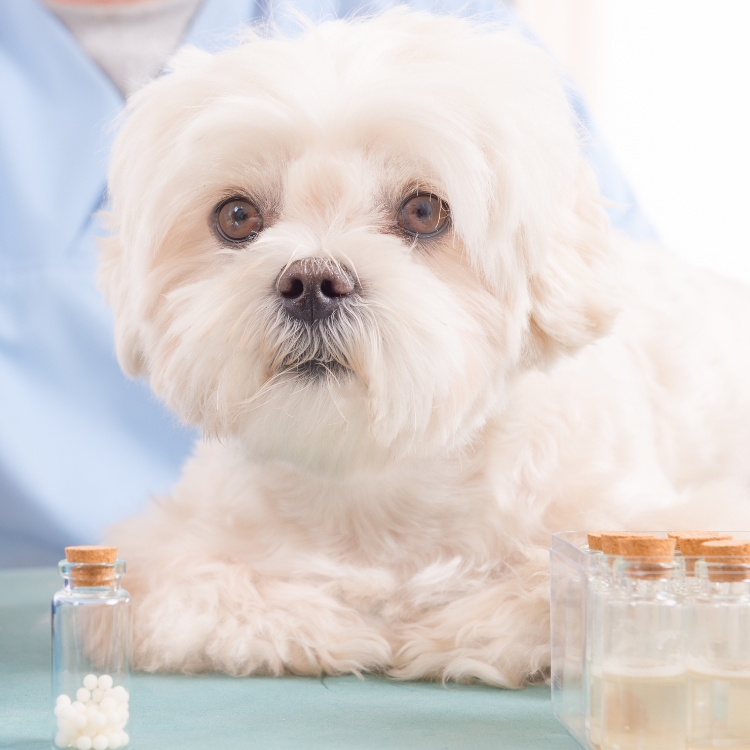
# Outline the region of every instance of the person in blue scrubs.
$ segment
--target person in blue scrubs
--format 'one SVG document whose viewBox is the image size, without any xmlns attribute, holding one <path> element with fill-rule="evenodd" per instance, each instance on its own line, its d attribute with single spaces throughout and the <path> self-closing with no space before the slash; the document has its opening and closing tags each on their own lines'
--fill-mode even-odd
<svg viewBox="0 0 750 750">
<path fill-rule="evenodd" d="M 53 564 L 61 558 L 65 544 L 94 543 L 108 524 L 136 511 L 153 494 L 167 493 L 198 435 L 180 425 L 150 393 L 147 385 L 124 378 L 114 356 L 112 319 L 96 287 L 96 213 L 105 202 L 107 157 L 116 121 L 124 106 L 123 95 L 55 14 L 39 0 L 0 0 L 0 567 Z M 263 0 L 202 0 L 182 41 L 210 50 L 220 48 L 243 24 L 267 20 L 271 5 Z M 573 90 L 569 97 L 589 135 L 589 154 L 605 196 L 623 207 L 611 210 L 613 224 L 638 238 L 654 235 L 597 135 L 581 100 Z M 512 10 L 495 0 L 445 0 L 441 3 L 413 0 L 407 4 L 423 10 L 478 15 L 524 27 Z M 293 4 L 306 16 L 318 20 L 380 10 L 397 3 L 380 0 L 363 5 L 353 0 L 297 0 Z"/>
</svg>

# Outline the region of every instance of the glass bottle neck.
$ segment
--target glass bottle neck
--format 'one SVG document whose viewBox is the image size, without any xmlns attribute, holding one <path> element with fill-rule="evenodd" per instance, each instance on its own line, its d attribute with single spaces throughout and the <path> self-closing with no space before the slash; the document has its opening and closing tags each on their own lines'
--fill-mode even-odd
<svg viewBox="0 0 750 750">
<path fill-rule="evenodd" d="M 698 590 L 700 595 L 726 599 L 745 599 L 750 598 L 750 570 L 747 565 L 728 562 L 705 560 L 696 562 L 696 576 L 698 580 Z"/>
<path fill-rule="evenodd" d="M 64 588 L 66 591 L 75 592 L 83 594 L 101 594 L 107 592 L 118 593 L 121 589 L 120 577 L 118 577 L 112 581 L 95 585 L 78 583 L 74 578 L 63 578 L 64 582 Z"/>
<path fill-rule="evenodd" d="M 713 599 L 746 599 L 750 600 L 750 580 L 732 581 L 713 581 L 706 577 L 700 579 L 699 588 L 699 593 L 703 596 L 710 597 Z"/>
<path fill-rule="evenodd" d="M 58 565 L 59 572 L 63 579 L 65 590 L 78 593 L 100 595 L 107 592 L 117 593 L 120 589 L 120 581 L 125 572 L 125 563 L 121 560 L 111 563 L 76 563 L 63 560 Z"/>
<path fill-rule="evenodd" d="M 622 592 L 627 595 L 642 598 L 659 598 L 673 595 L 679 576 L 679 567 L 671 563 L 653 563 L 619 559 L 614 564 L 613 577 L 613 584 Z"/>
</svg>

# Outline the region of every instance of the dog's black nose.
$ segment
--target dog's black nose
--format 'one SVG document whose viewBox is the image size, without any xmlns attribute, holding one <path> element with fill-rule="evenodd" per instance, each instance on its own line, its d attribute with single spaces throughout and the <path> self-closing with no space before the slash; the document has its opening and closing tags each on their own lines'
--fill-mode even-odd
<svg viewBox="0 0 750 750">
<path fill-rule="evenodd" d="M 347 268 L 326 259 L 316 258 L 306 258 L 292 263 L 281 273 L 277 281 L 277 291 L 283 299 L 283 307 L 290 316 L 310 324 L 329 316 L 338 308 L 342 300 L 351 294 L 356 286 Z"/>
</svg>

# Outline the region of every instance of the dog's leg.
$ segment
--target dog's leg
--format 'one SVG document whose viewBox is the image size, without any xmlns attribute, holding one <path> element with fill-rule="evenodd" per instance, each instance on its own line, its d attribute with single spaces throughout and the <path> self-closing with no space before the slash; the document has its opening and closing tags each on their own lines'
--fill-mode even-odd
<svg viewBox="0 0 750 750">
<path fill-rule="evenodd" d="M 531 551 L 525 563 L 499 581 L 478 587 L 472 593 L 456 598 L 402 626 L 397 632 L 399 645 L 390 675 L 400 679 L 437 679 L 464 682 L 477 680 L 502 687 L 515 688 L 527 682 L 544 678 L 549 664 L 549 573 L 548 551 L 542 547 Z"/>
<path fill-rule="evenodd" d="M 311 675 L 383 671 L 391 665 L 391 649 L 389 643 L 363 615 L 343 603 L 323 585 L 294 579 L 292 575 L 283 579 L 256 574 L 246 565 L 223 561 L 202 561 L 188 558 L 178 567 L 174 563 L 156 566 L 150 575 L 135 574 L 129 583 L 134 595 L 136 667 L 146 671 L 164 670 L 188 672 L 220 670 L 234 675 L 291 673 Z"/>
</svg>

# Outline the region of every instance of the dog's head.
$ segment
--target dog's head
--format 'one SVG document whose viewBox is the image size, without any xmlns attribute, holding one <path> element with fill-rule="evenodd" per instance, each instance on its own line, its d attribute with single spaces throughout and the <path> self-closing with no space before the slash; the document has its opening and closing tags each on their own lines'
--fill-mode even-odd
<svg viewBox="0 0 750 750">
<path fill-rule="evenodd" d="M 114 147 L 110 177 L 113 234 L 102 248 L 101 285 L 115 314 L 118 356 L 126 373 L 149 376 L 153 388 L 179 415 L 211 434 L 238 437 L 257 459 L 279 459 L 313 470 L 343 473 L 462 448 L 501 405 L 516 373 L 547 365 L 561 353 L 572 353 L 605 332 L 613 313 L 604 279 L 609 258 L 609 229 L 590 170 L 583 161 L 577 126 L 549 57 L 509 32 L 490 31 L 456 19 L 395 11 L 371 20 L 323 24 L 294 40 L 259 38 L 214 56 L 186 49 L 174 60 L 174 71 L 139 92 Z"/>
</svg>

